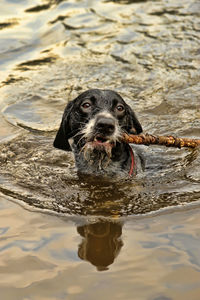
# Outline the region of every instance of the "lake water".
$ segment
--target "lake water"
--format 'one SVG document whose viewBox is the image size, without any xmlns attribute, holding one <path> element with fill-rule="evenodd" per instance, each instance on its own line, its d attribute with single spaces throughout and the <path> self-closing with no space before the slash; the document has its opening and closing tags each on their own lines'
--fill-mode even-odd
<svg viewBox="0 0 200 300">
<path fill-rule="evenodd" d="M 54 149 L 52 143 L 66 103 L 88 88 L 105 88 L 116 90 L 133 107 L 146 133 L 200 138 L 200 2 L 193 0 L 124 1 L 26 0 L 2 0 L 0 15 L 0 169 L 0 295 L 2 300 L 91 299 L 178 300 L 200 300 L 200 224 L 199 220 L 200 206 L 200 149 L 177 149 L 158 147 L 143 147 L 147 163 L 145 174 L 132 181 L 124 180 L 99 181 L 89 177 L 82 178 L 77 176 L 72 153 Z"/>
</svg>

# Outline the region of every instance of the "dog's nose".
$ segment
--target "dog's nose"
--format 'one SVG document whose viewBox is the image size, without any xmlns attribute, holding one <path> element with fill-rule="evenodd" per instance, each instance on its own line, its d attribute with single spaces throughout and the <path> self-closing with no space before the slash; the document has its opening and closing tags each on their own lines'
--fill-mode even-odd
<svg viewBox="0 0 200 300">
<path fill-rule="evenodd" d="M 96 123 L 95 128 L 98 132 L 103 134 L 110 135 L 114 133 L 115 127 L 115 121 L 113 119 L 109 118 L 102 117 L 98 119 Z"/>
</svg>

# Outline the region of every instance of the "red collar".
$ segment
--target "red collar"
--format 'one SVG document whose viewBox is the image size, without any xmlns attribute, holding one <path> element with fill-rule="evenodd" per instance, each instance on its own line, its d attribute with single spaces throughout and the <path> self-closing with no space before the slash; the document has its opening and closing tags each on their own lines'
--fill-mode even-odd
<svg viewBox="0 0 200 300">
<path fill-rule="evenodd" d="M 131 157 L 131 164 L 129 172 L 129 176 L 132 176 L 134 171 L 135 171 L 136 167 L 134 155 L 132 148 L 129 144 L 128 147 L 129 145 L 129 149 Z"/>
</svg>

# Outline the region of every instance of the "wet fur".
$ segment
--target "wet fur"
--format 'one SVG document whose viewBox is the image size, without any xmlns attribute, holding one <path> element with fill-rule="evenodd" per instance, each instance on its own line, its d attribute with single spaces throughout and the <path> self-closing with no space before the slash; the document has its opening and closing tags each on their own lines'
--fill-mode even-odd
<svg viewBox="0 0 200 300">
<path fill-rule="evenodd" d="M 73 151 L 75 156 L 76 164 L 79 172 L 91 174 L 103 174 L 107 175 L 120 174 L 127 175 L 130 167 L 131 161 L 129 145 L 128 145 L 120 141 L 123 132 L 135 134 L 138 134 L 142 132 L 142 128 L 134 112 L 118 93 L 110 90 L 103 90 L 95 89 L 86 91 L 70 102 L 68 104 L 65 109 L 61 123 L 54 142 L 54 147 L 67 151 Z M 135 155 L 135 162 L 139 161 L 137 155 Z M 74 139 L 70 146 L 69 139 Z M 122 112 L 119 110 L 122 106 L 123 108 Z M 89 108 L 84 106 L 90 106 Z"/>
</svg>

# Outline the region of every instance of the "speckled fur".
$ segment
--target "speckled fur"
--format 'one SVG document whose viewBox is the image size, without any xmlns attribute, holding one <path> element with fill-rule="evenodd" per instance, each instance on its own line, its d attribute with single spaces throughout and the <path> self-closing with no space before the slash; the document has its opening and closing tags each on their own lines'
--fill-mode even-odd
<svg viewBox="0 0 200 300">
<path fill-rule="evenodd" d="M 68 104 L 64 112 L 62 121 L 54 142 L 54 146 L 60 149 L 67 151 L 73 150 L 77 168 L 80 173 L 111 176 L 115 175 L 124 176 L 128 176 L 131 163 L 130 146 L 120 140 L 123 132 L 132 133 L 142 133 L 142 128 L 134 112 L 125 102 L 120 95 L 113 91 L 95 89 L 84 92 Z M 141 169 L 141 160 L 139 155 L 134 150 L 134 158 L 136 167 L 134 169 L 133 175 L 137 174 L 137 170 Z M 105 141 L 95 139 L 100 135 Z M 72 145 L 69 144 L 69 139 L 72 139 Z M 103 127 L 99 129 L 99 123 Z M 104 129 L 104 120 L 106 125 Z"/>
</svg>

